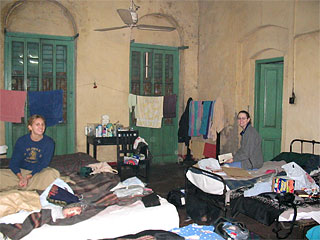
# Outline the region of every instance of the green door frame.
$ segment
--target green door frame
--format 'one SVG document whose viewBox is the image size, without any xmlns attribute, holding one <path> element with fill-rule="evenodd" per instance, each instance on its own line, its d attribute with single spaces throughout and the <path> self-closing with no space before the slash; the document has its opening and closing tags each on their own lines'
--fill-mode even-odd
<svg viewBox="0 0 320 240">
<path fill-rule="evenodd" d="M 179 93 L 179 48 L 177 47 L 166 46 L 137 43 L 132 42 L 130 48 L 130 52 L 135 49 L 142 52 L 149 50 L 155 51 L 159 50 L 164 52 L 163 53 L 169 52 L 173 55 L 176 60 L 173 61 L 173 69 L 174 67 L 173 77 L 176 81 L 173 86 L 173 93 L 177 95 L 176 113 L 178 113 L 178 109 L 179 103 L 178 105 Z M 154 156 L 154 162 L 169 162 L 176 161 L 177 157 L 178 147 L 178 138 L 177 134 L 178 128 L 178 115 L 173 120 L 173 125 L 175 129 L 176 134 L 170 131 L 172 142 L 167 140 L 169 136 L 162 136 L 164 148 L 169 147 L 175 148 L 174 149 L 175 158 L 168 156 L 162 156 L 161 160 Z M 131 84 L 132 74 L 131 70 L 132 58 L 131 60 L 132 55 L 130 54 L 130 67 L 129 73 L 130 83 L 129 90 L 131 94 Z M 159 129 L 149 129 L 150 134 L 160 137 L 161 133 L 159 133 Z M 140 62 L 140 67 L 143 68 L 143 57 L 141 57 Z M 140 128 L 135 126 L 134 127 L 130 116 L 130 126 L 134 128 Z M 147 129 L 143 128 L 138 130 L 142 133 Z M 140 92 L 142 92 L 143 87 L 140 83 Z M 141 73 L 140 79 L 144 78 L 142 75 L 143 70 Z M 165 145 L 170 143 L 170 147 Z M 142 84 L 143 82 L 141 79 L 140 81 Z M 161 122 L 164 123 L 164 121 Z M 164 124 L 161 125 L 164 126 Z"/>
<path fill-rule="evenodd" d="M 254 109 L 255 109 L 254 116 L 254 125 L 258 132 L 262 125 L 263 119 L 260 119 L 262 109 L 260 108 L 261 104 L 259 106 L 259 99 L 262 93 L 260 91 L 260 85 L 262 69 L 262 65 L 265 64 L 271 64 L 282 63 L 283 65 L 284 59 L 283 57 L 279 57 L 275 58 L 258 60 L 255 63 L 255 90 Z M 281 121 L 279 122 L 281 123 L 282 121 L 282 94 L 283 89 L 282 87 L 283 83 L 283 79 L 281 79 L 281 89 L 279 89 L 281 92 L 281 104 L 279 109 L 278 109 L 281 113 L 280 119 L 277 119 Z M 280 137 L 279 144 L 278 149 L 281 149 L 281 137 Z M 274 153 L 275 153 L 281 150 L 273 149 Z M 263 159 L 267 161 L 271 159 Z M 280 130 L 281 128 L 281 124 L 280 124 Z M 281 136 L 282 132 L 280 135 Z"/>
<path fill-rule="evenodd" d="M 10 52 L 11 40 L 12 38 L 29 39 L 37 39 L 40 44 L 41 40 L 48 41 L 52 41 L 63 42 L 67 46 L 68 50 L 67 63 L 68 61 L 67 70 L 68 74 L 67 87 L 68 91 L 67 96 L 67 117 L 68 115 L 67 127 L 68 131 L 66 136 L 68 144 L 67 153 L 75 153 L 75 93 L 74 95 L 75 87 L 75 83 L 74 79 L 75 75 L 75 59 L 74 50 L 75 46 L 74 41 L 76 37 L 55 36 L 49 35 L 33 34 L 25 33 L 9 32 L 5 32 L 4 55 L 4 64 L 5 90 L 11 90 L 11 63 L 11 50 Z M 5 137 L 6 145 L 10 146 L 14 146 L 12 136 L 12 123 L 6 122 L 5 125 Z M 8 157 L 11 157 L 12 151 L 13 149 L 9 148 L 7 154 Z"/>
</svg>

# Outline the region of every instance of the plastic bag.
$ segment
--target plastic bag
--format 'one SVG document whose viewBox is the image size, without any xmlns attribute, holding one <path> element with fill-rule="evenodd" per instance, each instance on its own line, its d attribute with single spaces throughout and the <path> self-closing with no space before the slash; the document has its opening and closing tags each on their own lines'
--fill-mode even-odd
<svg viewBox="0 0 320 240">
<path fill-rule="evenodd" d="M 294 180 L 295 180 L 295 190 L 299 190 L 307 188 L 308 189 L 319 189 L 319 186 L 317 185 L 312 177 L 297 164 L 295 162 L 291 162 L 289 163 L 282 166 L 282 167 L 286 172 L 288 177 L 289 177 Z"/>
</svg>

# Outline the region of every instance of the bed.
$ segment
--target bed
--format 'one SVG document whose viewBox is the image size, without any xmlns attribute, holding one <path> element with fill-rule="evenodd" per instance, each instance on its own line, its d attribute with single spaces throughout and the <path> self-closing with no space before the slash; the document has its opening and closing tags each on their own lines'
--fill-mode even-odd
<svg viewBox="0 0 320 240">
<path fill-rule="evenodd" d="M 78 173 L 81 168 L 93 163 L 99 163 L 89 155 L 84 153 L 71 154 L 56 156 L 52 160 L 50 166 L 59 170 L 61 176 L 66 176 L 70 179 L 68 183 L 75 195 L 83 197 L 83 201 L 86 207 L 81 214 L 68 218 L 53 220 L 51 210 L 47 209 L 43 209 L 30 213 L 23 221 L 11 220 L 6 220 L 10 222 L 3 223 L 3 218 L 0 219 L 0 232 L 11 239 L 42 239 L 44 235 L 46 239 L 100 239 L 113 238 L 129 234 L 134 234 L 146 230 L 162 230 L 167 231 L 173 228 L 179 227 L 179 216 L 175 206 L 167 202 L 167 200 L 160 197 L 160 206 L 145 207 L 141 199 L 144 194 L 139 194 L 120 198 L 115 195 L 112 189 L 119 184 L 120 180 L 117 174 L 102 172 L 85 178 Z M 0 159 L 0 167 L 5 169 L 8 165 L 9 159 Z M 5 218 L 17 219 L 13 214 Z"/>
<path fill-rule="evenodd" d="M 269 192 L 260 190 L 267 186 L 271 186 L 273 177 L 286 175 L 282 170 L 282 166 L 288 163 L 295 162 L 301 166 L 305 171 L 311 175 L 315 182 L 319 185 L 319 175 L 320 157 L 315 148 L 320 147 L 320 142 L 307 140 L 295 139 L 290 144 L 290 152 L 283 152 L 270 161 L 264 163 L 263 167 L 257 171 L 250 171 L 250 176 L 245 176 L 233 178 L 220 172 L 213 172 L 209 167 L 205 168 L 197 166 L 190 167 L 186 172 L 186 207 L 188 215 L 196 221 L 203 220 L 203 216 L 206 216 L 205 220 L 211 222 L 222 215 L 226 216 L 228 214 L 234 217 L 241 213 L 246 215 L 261 223 L 269 226 L 277 219 L 284 221 L 291 221 L 293 214 L 293 210 L 283 205 L 279 205 L 277 201 L 274 199 L 274 195 Z M 319 223 L 320 219 L 319 200 L 315 198 L 309 201 L 299 202 L 297 220 L 303 218 L 312 218 Z M 250 192 L 256 185 L 261 186 L 257 188 L 261 193 L 250 195 Z M 300 143 L 300 152 L 294 152 L 295 146 Z M 305 153 L 307 149 L 312 153 Z M 311 147 L 305 145 L 311 143 Z"/>
</svg>

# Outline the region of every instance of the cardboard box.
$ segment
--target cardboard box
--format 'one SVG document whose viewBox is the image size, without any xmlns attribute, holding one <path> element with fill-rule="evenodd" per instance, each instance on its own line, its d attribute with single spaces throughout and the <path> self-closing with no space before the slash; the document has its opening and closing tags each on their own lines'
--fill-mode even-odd
<svg viewBox="0 0 320 240">
<path fill-rule="evenodd" d="M 287 177 L 283 176 L 284 177 L 274 177 L 272 182 L 272 186 L 273 192 L 282 193 L 293 193 L 294 191 L 294 189 L 295 181 Z"/>
</svg>

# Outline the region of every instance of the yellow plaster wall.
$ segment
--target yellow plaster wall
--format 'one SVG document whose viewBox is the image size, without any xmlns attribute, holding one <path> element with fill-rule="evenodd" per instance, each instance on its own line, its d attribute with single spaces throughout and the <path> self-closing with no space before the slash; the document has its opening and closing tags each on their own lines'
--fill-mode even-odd
<svg viewBox="0 0 320 240">
<path fill-rule="evenodd" d="M 38 0 L 34 1 L 26 0 L 24 4 L 10 13 L 7 26 L 8 31 L 12 31 L 52 35 L 73 36 L 79 32 L 79 36 L 76 40 L 76 49 L 75 53 L 76 65 L 75 93 L 76 101 L 76 151 L 86 152 L 86 139 L 84 133 L 84 128 L 87 123 L 101 122 L 101 115 L 108 114 L 112 123 L 118 121 L 126 127 L 129 123 L 129 115 L 127 101 L 129 90 L 129 56 L 130 42 L 134 38 L 135 42 L 173 46 L 177 47 L 185 45 L 189 46 L 187 53 L 182 51 L 180 57 L 181 66 L 180 73 L 180 112 L 184 108 L 185 96 L 196 95 L 198 91 L 188 86 L 194 86 L 193 82 L 197 80 L 198 32 L 198 6 L 196 1 L 156 1 L 138 0 L 134 2 L 141 7 L 138 11 L 140 22 L 144 24 L 173 26 L 178 29 L 170 33 L 162 32 L 153 32 L 125 29 L 107 32 L 98 32 L 93 29 L 124 25 L 116 10 L 121 9 L 129 9 L 130 1 L 105 0 L 89 1 L 67 0 L 58 1 Z M 98 160 L 115 161 L 115 147 L 99 147 L 98 152 Z M 2 17 L 6 15 L 15 1 L 0 1 Z M 5 143 L 5 136 L 4 124 L 0 122 L 0 145 Z M 4 89 L 3 64 L 1 64 L 1 73 L 0 86 Z M 4 38 L 3 31 L 0 32 L 1 45 Z M 3 54 L 0 55 L 0 61 L 3 62 Z M 2 18 L 1 25 L 3 30 L 4 22 Z M 95 82 L 98 88 L 92 87 Z M 0 51 L 3 53 L 3 44 Z"/>
<path fill-rule="evenodd" d="M 136 0 L 136 4 L 141 7 L 138 11 L 140 22 L 144 24 L 157 24 L 173 26 L 177 28 L 173 33 L 162 33 L 125 29 L 109 32 L 95 32 L 93 29 L 124 25 L 115 9 L 130 7 L 130 0 L 92 0 L 88 1 L 64 0 L 57 2 L 45 0 L 26 0 L 24 6 L 12 12 L 7 23 L 8 30 L 12 31 L 69 36 L 79 33 L 76 43 L 76 78 L 75 82 L 76 108 L 76 151 L 85 151 L 84 126 L 88 123 L 99 122 L 102 114 L 109 114 L 111 122 L 120 121 L 123 125 L 128 125 L 127 95 L 129 91 L 129 55 L 130 39 L 136 42 L 174 46 L 188 46 L 188 49 L 180 51 L 180 89 L 179 107 L 181 114 L 189 97 L 200 100 L 216 99 L 220 95 L 224 102 L 227 125 L 222 136 L 222 150 L 230 151 L 237 147 L 238 139 L 238 128 L 235 121 L 235 114 L 241 109 L 247 109 L 254 116 L 254 60 L 284 56 L 283 125 L 282 150 L 287 150 L 291 139 L 297 137 L 312 139 L 319 139 L 320 112 L 319 101 L 320 86 L 319 59 L 319 1 L 213 1 L 188 1 L 164 0 L 160 1 Z M 1 0 L 0 62 L 3 64 L 4 18 L 15 1 L 11 0 Z M 115 157 L 114 148 L 105 147 L 98 150 L 98 159 L 111 161 Z M 288 99 L 292 90 L 293 82 L 297 99 L 296 105 L 288 105 Z M 4 122 L 0 122 L 0 145 L 5 143 Z M 3 65 L 0 64 L 0 87 L 4 88 Z M 95 81 L 98 87 L 92 88 Z"/>
<path fill-rule="evenodd" d="M 282 141 L 282 151 L 288 151 L 290 141 L 294 138 L 315 139 L 319 140 L 320 132 L 320 109 L 319 96 L 320 92 L 319 61 L 320 57 L 319 48 L 319 1 L 199 1 L 199 30 L 200 35 L 199 47 L 199 90 L 203 98 L 211 99 L 221 95 L 224 103 L 227 124 L 222 134 L 222 151 L 233 151 L 237 149 L 238 135 L 239 130 L 235 121 L 237 112 L 242 109 L 248 110 L 254 116 L 254 69 L 256 60 L 280 57 L 284 57 L 283 106 Z M 296 104 L 290 106 L 288 101 L 292 91 L 293 81 L 296 95 Z"/>
</svg>

